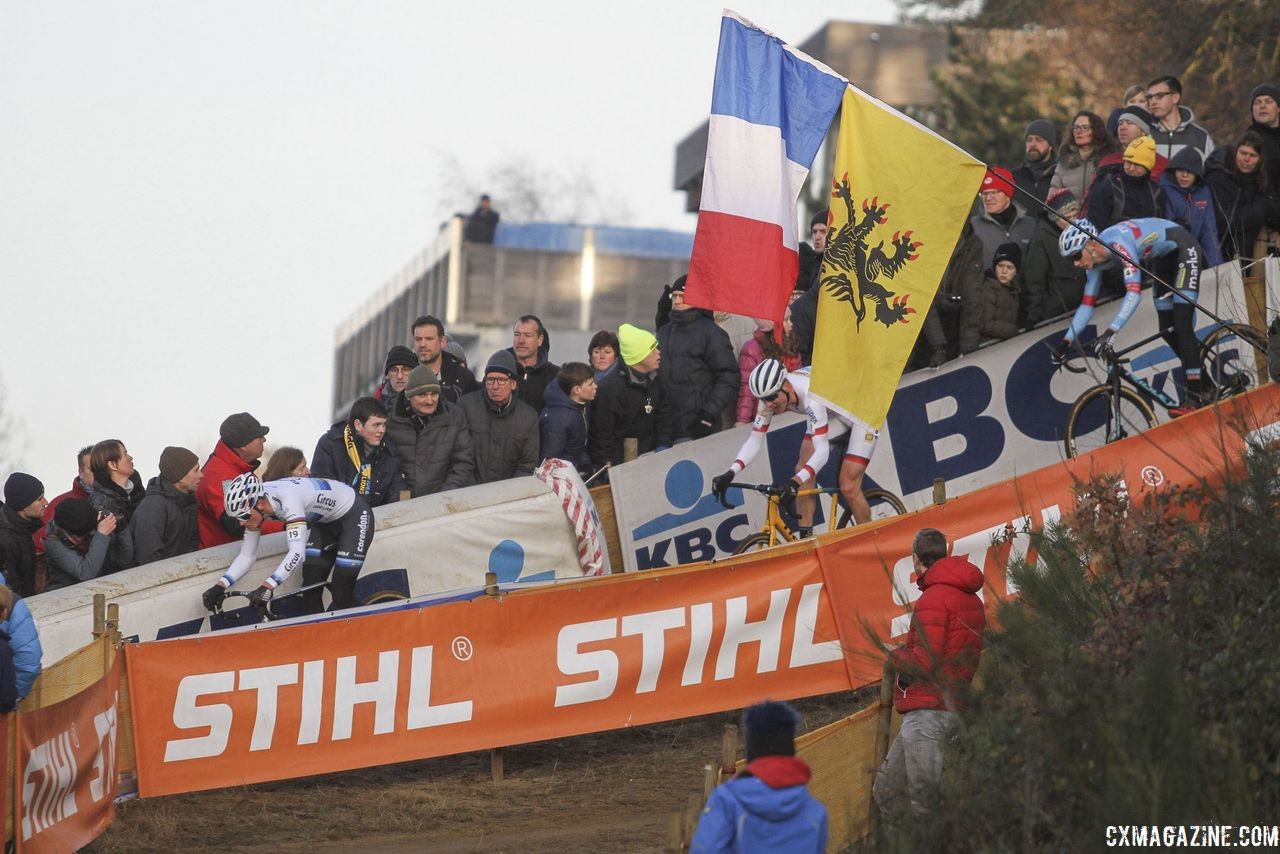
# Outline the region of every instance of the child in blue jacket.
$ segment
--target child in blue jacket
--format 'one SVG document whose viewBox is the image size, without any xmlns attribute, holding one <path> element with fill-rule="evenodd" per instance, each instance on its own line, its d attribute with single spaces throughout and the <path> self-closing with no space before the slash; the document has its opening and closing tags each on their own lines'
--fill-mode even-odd
<svg viewBox="0 0 1280 854">
<path fill-rule="evenodd" d="M 1204 250 L 1205 256 L 1201 269 L 1207 269 L 1223 263 L 1214 209 L 1214 196 L 1204 181 L 1204 165 L 1198 150 L 1188 145 L 1173 156 L 1161 177 L 1160 183 L 1168 200 L 1167 218 L 1186 228 Z"/>
</svg>

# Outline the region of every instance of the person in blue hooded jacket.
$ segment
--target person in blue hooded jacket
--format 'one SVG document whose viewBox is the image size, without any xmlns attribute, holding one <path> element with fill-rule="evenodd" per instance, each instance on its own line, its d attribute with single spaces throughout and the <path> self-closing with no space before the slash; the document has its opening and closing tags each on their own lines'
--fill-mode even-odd
<svg viewBox="0 0 1280 854">
<path fill-rule="evenodd" d="M 1168 166 L 1160 178 L 1160 184 L 1169 202 L 1167 218 L 1184 227 L 1197 241 L 1204 251 L 1206 268 L 1216 267 L 1223 262 L 1215 214 L 1213 193 L 1204 181 L 1205 163 L 1195 148 L 1189 146 L 1182 149 L 1170 159 Z"/>
<path fill-rule="evenodd" d="M 0 584 L 0 632 L 7 636 L 12 652 L 12 662 L 15 672 L 16 698 L 19 702 L 26 697 L 41 671 L 42 648 L 34 620 L 24 601 L 16 596 L 10 588 Z"/>
<path fill-rule="evenodd" d="M 801 717 L 785 702 L 766 701 L 748 708 L 743 715 L 747 764 L 737 776 L 714 790 L 703 811 L 691 844 L 691 854 L 706 852 L 826 852 L 829 820 L 825 807 L 806 790 L 811 771 L 807 763 L 795 756 L 794 734 Z"/>
</svg>

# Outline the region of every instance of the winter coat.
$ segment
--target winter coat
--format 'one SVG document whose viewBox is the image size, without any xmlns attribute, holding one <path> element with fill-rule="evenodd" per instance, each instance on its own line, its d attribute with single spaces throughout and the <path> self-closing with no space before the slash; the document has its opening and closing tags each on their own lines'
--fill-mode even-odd
<svg viewBox="0 0 1280 854">
<path fill-rule="evenodd" d="M 258 467 L 258 460 L 251 463 L 244 461 L 220 439 L 202 469 L 202 478 L 196 491 L 198 514 L 199 546 L 202 549 L 235 541 L 242 538 L 244 529 L 237 520 L 226 515 L 224 507 L 223 484 L 241 474 L 253 471 Z M 281 520 L 270 519 L 263 522 L 261 531 L 264 535 L 282 531 L 284 526 Z"/>
<path fill-rule="evenodd" d="M 9 636 L 0 631 L 0 713 L 6 713 L 14 710 L 18 701 L 17 690 L 16 671 L 14 661 L 14 655 Z"/>
<path fill-rule="evenodd" d="M 108 556 L 113 537 L 94 530 L 83 549 L 79 549 L 70 542 L 65 533 L 54 521 L 47 526 L 46 553 L 49 579 L 46 590 L 59 589 L 96 578 L 120 569 L 111 563 Z"/>
<path fill-rule="evenodd" d="M 991 269 L 995 253 L 1000 246 L 1007 243 L 1016 243 L 1024 257 L 1035 230 L 1036 217 L 1030 216 L 1021 205 L 1013 202 L 1012 206 L 1016 211 L 1014 219 L 1007 228 L 984 210 L 970 219 L 974 232 L 981 241 L 983 249 L 982 260 L 982 270 Z"/>
<path fill-rule="evenodd" d="M 1172 131 L 1168 130 L 1158 121 L 1153 121 L 1150 127 L 1150 134 L 1156 144 L 1157 154 L 1167 159 L 1171 159 L 1186 147 L 1191 147 L 1199 153 L 1202 159 L 1206 159 L 1214 150 L 1214 144 L 1208 131 L 1201 126 L 1193 122 L 1194 114 L 1188 107 L 1180 105 L 1178 109 L 1180 121 L 1179 125 Z"/>
<path fill-rule="evenodd" d="M 131 524 L 135 511 L 145 497 L 145 489 L 140 475 L 135 470 L 130 477 L 131 488 L 126 490 L 107 478 L 96 478 L 90 490 L 90 503 L 101 513 L 113 513 L 117 519 L 117 527 L 111 538 L 109 559 L 114 566 L 120 569 L 130 568 L 137 565 Z"/>
<path fill-rule="evenodd" d="M 196 500 L 194 494 L 182 492 L 172 483 L 160 476 L 155 476 L 148 484 L 146 494 L 135 513 L 130 527 L 133 539 L 135 562 L 140 565 L 192 552 L 199 548 L 199 539 Z"/>
<path fill-rule="evenodd" d="M 757 408 L 757 400 L 750 392 L 748 382 L 751 371 L 766 358 L 762 342 L 766 336 L 773 336 L 773 332 L 757 331 L 750 340 L 744 343 L 738 358 L 739 380 L 739 388 L 736 411 L 736 421 L 740 423 L 749 423 L 754 420 Z M 788 371 L 796 370 L 801 366 L 798 354 L 780 359 Z"/>
<path fill-rule="evenodd" d="M 1252 257 L 1254 244 L 1262 227 L 1266 223 L 1269 211 L 1276 204 L 1261 187 L 1258 172 L 1246 174 L 1227 169 L 1222 155 L 1211 158 L 1206 168 L 1206 182 L 1214 196 L 1216 226 L 1220 240 L 1222 258 L 1227 260 Z M 1230 149 L 1221 149 L 1223 155 Z"/>
<path fill-rule="evenodd" d="M 703 810 L 691 843 L 690 854 L 712 854 L 716 852 L 795 854 L 823 854 L 827 848 L 828 820 L 826 808 L 808 792 L 806 785 L 810 777 L 810 769 L 805 761 L 793 756 L 764 756 L 751 761 L 739 775 L 714 789 Z"/>
<path fill-rule="evenodd" d="M 792 303 L 790 309 L 793 328 L 793 336 L 803 366 L 811 365 L 816 325 L 816 316 L 818 300 L 822 288 L 816 283 Z"/>
<path fill-rule="evenodd" d="M 960 329 L 960 352 L 965 355 L 977 349 L 982 340 L 1005 340 L 1018 334 L 1018 318 L 1020 295 L 1019 280 L 1017 276 L 1007 285 L 1001 284 L 989 273 L 984 276 L 979 289 L 971 289 L 964 297 L 961 310 Z"/>
<path fill-rule="evenodd" d="M 1048 162 L 1032 163 L 1026 160 L 1012 172 L 1016 187 L 1044 203 L 1052 184 L 1052 180 L 1058 166 L 1057 155 L 1051 152 Z M 1043 217 L 1043 208 L 1029 203 L 1024 206 L 1030 211 L 1033 218 Z"/>
<path fill-rule="evenodd" d="M 500 214 L 491 208 L 487 209 L 477 207 L 465 221 L 463 233 L 463 240 L 471 242 L 493 244 L 495 234 L 500 218 Z"/>
<path fill-rule="evenodd" d="M 384 441 L 390 441 L 402 461 L 402 471 L 406 486 L 414 498 L 471 485 L 475 482 L 475 459 L 465 415 L 459 406 L 440 399 L 436 413 L 422 417 L 412 411 L 405 395 L 402 391 L 397 396 Z"/>
<path fill-rule="evenodd" d="M 1208 268 L 1217 266 L 1223 262 L 1214 209 L 1213 193 L 1202 178 L 1203 169 L 1199 162 L 1199 155 L 1194 149 L 1186 148 L 1170 160 L 1170 167 L 1161 178 L 1160 184 L 1169 202 L 1165 217 L 1185 227 L 1205 251 L 1204 266 Z M 1183 189 L 1177 182 L 1174 172 L 1180 169 L 1194 172 L 1198 177 L 1189 189 Z"/>
<path fill-rule="evenodd" d="M 665 394 L 664 403 L 669 407 L 674 439 L 697 438 L 721 430 L 722 413 L 737 401 L 739 382 L 738 364 L 728 336 L 715 322 L 710 311 L 692 308 L 673 312 L 669 322 L 657 331 L 661 359 L 658 371 Z M 709 430 L 699 426 L 700 421 L 711 422 Z"/>
<path fill-rule="evenodd" d="M 353 433 L 352 439 L 362 464 L 371 466 L 370 476 L 362 493 L 360 472 L 350 458 L 344 438 L 344 432 L 348 422 L 344 419 L 335 423 L 318 440 L 311 459 L 311 473 L 317 477 L 334 479 L 352 486 L 372 508 L 397 501 L 403 488 L 402 461 L 396 449 L 384 439 L 380 446 L 370 449 L 363 439 Z"/>
<path fill-rule="evenodd" d="M 1096 176 L 1100 160 L 1104 156 L 1096 145 L 1088 157 L 1082 157 L 1078 150 L 1069 150 L 1062 154 L 1050 183 L 1051 189 L 1061 188 L 1069 190 L 1076 198 L 1083 210 L 1088 192 Z"/>
<path fill-rule="evenodd" d="M 513 395 L 504 408 L 498 409 L 483 389 L 464 396 L 460 403 L 470 435 L 470 443 L 474 453 L 477 483 L 487 483 L 514 477 L 532 475 L 541 461 L 539 434 L 539 414 L 528 404 Z M 558 382 L 552 382 L 547 388 L 547 397 L 560 388 Z"/>
<path fill-rule="evenodd" d="M 1100 231 L 1124 220 L 1155 217 L 1163 218 L 1168 207 L 1168 202 L 1153 172 L 1144 177 L 1133 177 L 1124 173 L 1121 165 L 1101 167 L 1096 180 L 1090 191 L 1086 208 L 1086 217 Z"/>
<path fill-rule="evenodd" d="M 1268 176 L 1274 186 L 1280 179 L 1280 127 L 1270 127 L 1253 122 L 1249 129 L 1259 134 L 1263 141 L 1263 149 L 1262 156 L 1266 164 Z"/>
<path fill-rule="evenodd" d="M 42 525 L 35 535 L 35 546 L 38 554 L 44 552 L 44 544 L 48 531 L 47 525 L 52 520 L 58 505 L 68 498 L 89 499 L 89 493 L 78 475 L 73 480 L 70 490 L 57 496 L 47 504 L 42 517 Z"/>
<path fill-rule="evenodd" d="M 557 382 L 548 386 L 545 406 L 538 418 L 540 441 L 540 455 L 543 460 L 550 458 L 565 460 L 573 465 L 584 478 L 589 477 L 593 469 L 588 449 L 589 419 L 589 404 L 578 404 L 567 395 Z"/>
<path fill-rule="evenodd" d="M 1038 225 L 1023 266 L 1023 285 L 1026 325 L 1032 326 L 1044 320 L 1074 311 L 1082 301 L 1085 282 L 1085 272 L 1075 268 L 1071 260 L 1062 256 L 1059 250 L 1060 230 L 1050 221 L 1042 221 Z"/>
<path fill-rule="evenodd" d="M 632 368 L 625 368 L 622 373 L 609 378 L 598 387 L 589 428 L 588 444 L 593 467 L 598 468 L 606 464 L 620 465 L 624 460 L 624 439 L 636 437 L 638 455 L 663 447 L 670 447 L 674 442 L 670 419 L 670 409 L 664 405 L 665 391 L 660 378 L 654 375 L 640 376 Z"/>
<path fill-rule="evenodd" d="M 950 556 L 936 561 L 917 582 L 923 593 L 915 603 L 906 642 L 891 653 L 890 661 L 897 673 L 894 707 L 899 714 L 918 709 L 960 710 L 967 696 L 968 689 L 979 662 L 985 628 L 984 602 L 976 595 L 983 587 L 983 576 L 979 568 L 962 557 Z"/>
<path fill-rule="evenodd" d="M 534 408 L 535 412 L 541 412 L 545 402 L 545 391 L 548 385 L 553 382 L 558 374 L 559 366 L 549 361 L 547 351 L 539 349 L 536 363 L 531 366 L 523 366 L 516 357 L 513 348 L 506 348 L 506 352 L 510 353 L 516 361 L 517 371 L 517 397 Z"/>
<path fill-rule="evenodd" d="M 5 583 L 20 596 L 32 595 L 35 591 L 36 557 L 33 535 L 43 525 L 39 519 L 32 520 L 18 515 L 17 511 L 0 502 L 0 571 L 3 575 Z"/>
<path fill-rule="evenodd" d="M 42 647 L 34 619 L 25 603 L 22 599 L 15 599 L 12 612 L 6 620 L 0 621 L 0 631 L 8 635 L 13 652 L 14 666 L 16 673 L 17 696 L 19 700 L 26 697 L 34 682 L 41 672 Z"/>
<path fill-rule="evenodd" d="M 441 397 L 452 403 L 457 403 L 463 396 L 479 389 L 481 385 L 469 368 L 465 367 L 459 359 L 447 351 L 442 351 L 440 369 L 438 376 L 441 386 Z M 388 397 L 384 402 L 390 402 Z"/>
</svg>

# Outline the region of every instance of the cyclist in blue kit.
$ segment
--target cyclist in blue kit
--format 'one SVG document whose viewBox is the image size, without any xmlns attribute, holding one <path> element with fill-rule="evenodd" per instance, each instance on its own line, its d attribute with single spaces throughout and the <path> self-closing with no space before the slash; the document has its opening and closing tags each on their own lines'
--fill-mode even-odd
<svg viewBox="0 0 1280 854">
<path fill-rule="evenodd" d="M 1058 366 L 1065 362 L 1069 351 L 1091 319 L 1102 279 L 1101 269 L 1113 263 L 1121 263 L 1126 291 L 1115 319 L 1098 337 L 1095 346 L 1099 351 L 1111 349 L 1111 341 L 1132 316 L 1140 301 L 1144 275 L 1137 265 L 1141 264 L 1153 275 L 1153 295 L 1161 338 L 1178 354 L 1187 381 L 1181 405 L 1169 411 L 1174 418 L 1207 404 L 1194 319 L 1203 251 L 1188 231 L 1175 223 L 1160 218 L 1141 218 L 1119 222 L 1099 233 L 1089 220 L 1077 219 L 1060 234 L 1059 247 L 1062 256 L 1073 259 L 1075 267 L 1086 271 L 1085 294 L 1062 341 L 1054 348 L 1053 359 Z"/>
</svg>

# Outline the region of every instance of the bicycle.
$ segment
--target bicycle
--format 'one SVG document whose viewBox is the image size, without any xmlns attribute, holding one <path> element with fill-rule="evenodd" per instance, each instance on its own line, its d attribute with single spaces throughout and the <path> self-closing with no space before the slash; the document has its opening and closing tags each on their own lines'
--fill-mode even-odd
<svg viewBox="0 0 1280 854">
<path fill-rule="evenodd" d="M 1067 418 L 1064 434 L 1064 447 L 1067 457 L 1073 457 L 1156 426 L 1154 403 L 1169 411 L 1180 405 L 1172 397 L 1126 368 L 1132 362 L 1125 355 L 1162 337 L 1157 332 L 1119 351 L 1108 348 L 1076 353 L 1061 366 L 1072 373 L 1085 373 L 1086 367 L 1073 367 L 1071 361 L 1079 355 L 1091 355 L 1104 363 L 1107 375 L 1104 381 L 1084 391 L 1073 404 Z M 1239 361 L 1238 343 L 1242 341 L 1265 353 L 1266 337 L 1253 327 L 1238 323 L 1222 323 L 1211 331 L 1201 343 L 1200 356 L 1204 368 L 1203 379 L 1212 387 L 1211 398 L 1219 401 L 1259 385 L 1256 369 L 1250 369 Z"/>
<path fill-rule="evenodd" d="M 276 595 L 262 605 L 250 604 L 231 609 L 220 608 L 211 614 L 211 627 L 218 628 L 272 621 L 306 615 L 307 611 L 301 597 L 307 591 L 329 588 L 330 581 L 323 581 Z M 383 589 L 374 592 L 360 601 L 358 607 L 408 599 L 401 591 Z M 241 598 L 248 600 L 253 591 L 243 590 L 228 590 L 223 600 Z M 275 612 L 277 605 L 284 605 L 280 613 Z"/>
<path fill-rule="evenodd" d="M 769 484 L 760 484 L 733 482 L 728 486 L 757 492 L 768 496 L 766 520 L 759 531 L 748 536 L 735 547 L 733 554 L 737 555 L 746 553 L 755 549 L 772 547 L 782 542 L 794 542 L 799 538 L 783 518 L 780 498 L 785 488 Z M 886 518 L 907 513 L 906 508 L 901 499 L 889 491 L 877 487 L 863 490 L 864 495 L 871 506 L 873 519 Z M 839 489 L 835 487 L 820 487 L 799 490 L 796 496 L 819 495 L 833 495 L 832 507 L 834 511 L 828 516 L 828 520 L 836 520 L 835 508 L 839 505 L 842 511 L 832 529 L 845 528 L 855 524 L 850 509 L 841 503 Z M 722 502 L 727 507 L 732 506 Z"/>
</svg>

